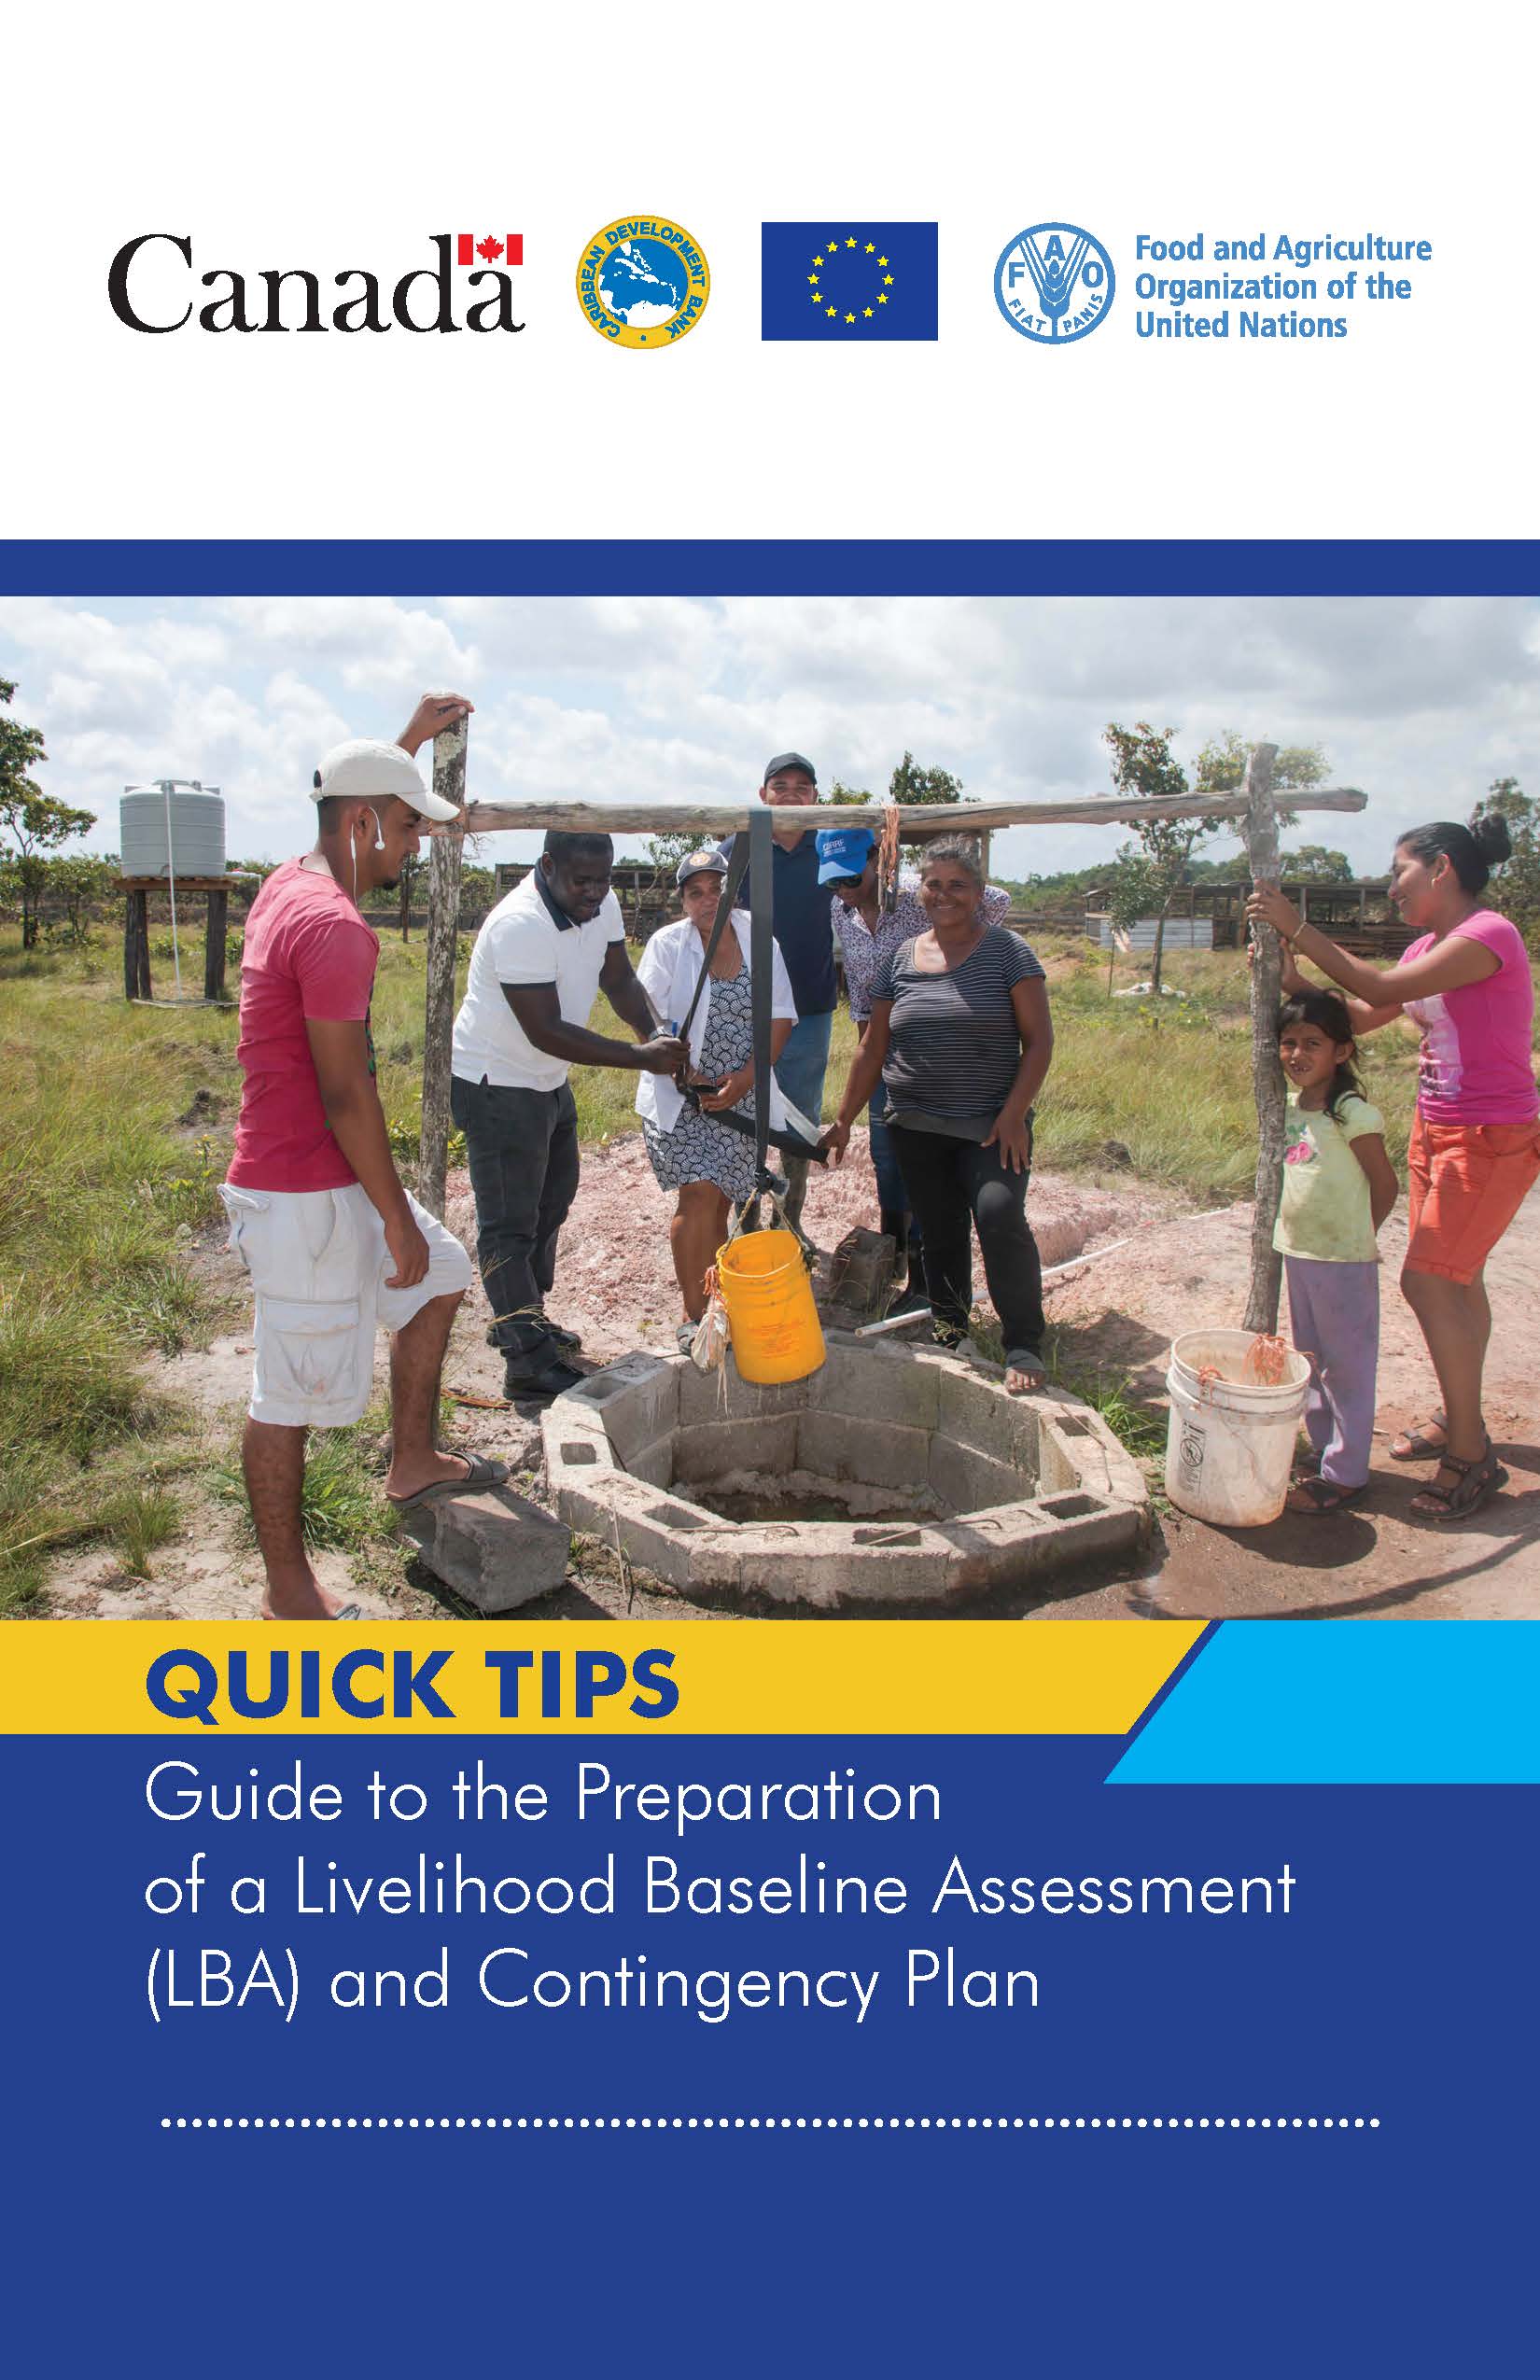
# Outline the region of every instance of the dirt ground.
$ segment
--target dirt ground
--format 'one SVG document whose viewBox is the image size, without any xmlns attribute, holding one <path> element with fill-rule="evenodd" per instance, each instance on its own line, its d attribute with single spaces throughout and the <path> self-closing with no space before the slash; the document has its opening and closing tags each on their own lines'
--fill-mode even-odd
<svg viewBox="0 0 1540 2380">
<path fill-rule="evenodd" d="M 1016 1607 L 1021 1617 L 1540 1617 L 1540 1448 L 1533 1354 L 1540 1315 L 1540 1198 L 1532 1197 L 1488 1267 L 1497 1327 L 1489 1369 L 1488 1419 L 1511 1482 L 1474 1520 L 1446 1530 L 1416 1520 L 1407 1507 L 1427 1471 L 1377 1455 L 1370 1494 L 1340 1515 L 1283 1519 L 1264 1532 L 1225 1533 L 1166 1511 L 1150 1558 L 1136 1574 L 1099 1579 Z M 1251 1207 L 1207 1216 L 1127 1176 L 1035 1175 L 1029 1209 L 1049 1276 L 1045 1299 L 1068 1369 L 1130 1380 L 1140 1400 L 1162 1400 L 1167 1351 L 1179 1329 L 1238 1322 L 1245 1305 Z M 586 1357 L 599 1364 L 639 1345 L 671 1350 L 679 1309 L 665 1236 L 670 1204 L 656 1188 L 638 1136 L 585 1155 L 578 1204 L 565 1232 L 552 1313 L 582 1335 Z M 230 1506 L 193 1493 L 183 1535 L 153 1556 L 150 1578 L 133 1579 L 100 1547 L 65 1551 L 49 1578 L 52 1616 L 232 1620 L 256 1615 L 260 1570 Z M 485 1345 L 486 1309 L 479 1286 L 467 1300 L 452 1341 L 444 1386 L 460 1398 L 446 1443 L 502 1456 L 523 1492 L 539 1492 L 539 1413 L 500 1407 L 500 1359 Z M 226 1448 L 240 1421 L 251 1369 L 243 1276 L 217 1232 L 196 1253 L 201 1271 L 240 1323 L 202 1349 L 154 1365 L 155 1383 L 198 1414 L 211 1449 Z M 567 1586 L 517 1616 L 523 1625 L 574 1617 L 717 1617 L 620 1571 L 607 1549 L 579 1538 Z M 1386 1226 L 1379 1447 L 1437 1403 L 1421 1341 L 1395 1287 L 1406 1226 L 1397 1217 Z M 355 1557 L 322 1556 L 322 1575 L 380 1617 L 426 1618 L 457 1607 L 402 1545 L 390 1541 Z M 876 1222 L 872 1175 L 859 1134 L 842 1170 L 813 1174 L 804 1224 L 826 1254 L 854 1224 Z M 450 1177 L 447 1219 L 469 1241 L 475 1225 L 464 1174 Z"/>
</svg>

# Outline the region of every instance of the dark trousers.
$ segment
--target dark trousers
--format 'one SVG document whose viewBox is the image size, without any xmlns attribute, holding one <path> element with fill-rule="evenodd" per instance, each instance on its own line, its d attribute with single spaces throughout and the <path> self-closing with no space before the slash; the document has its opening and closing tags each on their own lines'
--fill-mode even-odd
<svg viewBox="0 0 1540 2380">
<path fill-rule="evenodd" d="M 1041 1356 L 1045 1327 L 1039 1252 L 1025 1214 L 1029 1174 L 1007 1169 L 994 1144 L 987 1147 L 889 1123 L 888 1127 L 911 1207 L 923 1235 L 927 1289 L 931 1309 L 945 1335 L 966 1334 L 972 1309 L 972 1228 L 976 1225 L 989 1295 L 1000 1320 L 1007 1358 L 1020 1351 Z"/>
<path fill-rule="evenodd" d="M 540 1309 L 553 1281 L 558 1236 L 578 1188 L 580 1163 L 576 1107 L 568 1084 L 550 1092 L 455 1079 L 451 1080 L 453 1121 L 466 1137 L 469 1178 L 477 1211 L 479 1269 L 494 1319 L 493 1334 L 511 1377 L 535 1376 L 557 1356 Z"/>
</svg>

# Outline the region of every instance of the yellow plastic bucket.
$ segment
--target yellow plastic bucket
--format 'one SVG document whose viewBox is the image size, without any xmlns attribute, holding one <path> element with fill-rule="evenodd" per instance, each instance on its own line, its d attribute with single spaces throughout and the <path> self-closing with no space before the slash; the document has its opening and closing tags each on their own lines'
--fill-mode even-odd
<svg viewBox="0 0 1540 2380">
<path fill-rule="evenodd" d="M 802 1247 L 794 1234 L 780 1228 L 741 1234 L 717 1253 L 717 1276 L 730 1326 L 735 1362 L 741 1379 L 757 1385 L 796 1381 L 818 1370 L 825 1361 L 825 1347 Z"/>
</svg>

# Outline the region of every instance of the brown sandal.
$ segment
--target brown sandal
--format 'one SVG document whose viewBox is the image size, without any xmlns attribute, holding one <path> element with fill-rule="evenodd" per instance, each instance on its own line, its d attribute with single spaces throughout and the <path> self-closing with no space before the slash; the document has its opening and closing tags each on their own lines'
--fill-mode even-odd
<svg viewBox="0 0 1540 2380">
<path fill-rule="evenodd" d="M 1507 1483 L 1509 1475 L 1497 1460 L 1489 1436 L 1483 1457 L 1466 1461 L 1444 1452 L 1440 1463 L 1461 1475 L 1453 1487 L 1444 1489 L 1434 1482 L 1421 1490 L 1409 1507 L 1416 1516 L 1441 1525 L 1465 1519 L 1477 1511 L 1491 1494 Z"/>
<path fill-rule="evenodd" d="M 1447 1419 L 1442 1411 L 1437 1411 L 1425 1422 L 1399 1432 L 1388 1449 L 1390 1458 L 1398 1462 L 1425 1461 L 1442 1453 L 1447 1444 Z M 1435 1442 L 1426 1435 L 1429 1430 L 1435 1427 L 1445 1432 L 1446 1435 Z"/>
<path fill-rule="evenodd" d="M 1296 1477 L 1286 1499 L 1287 1510 L 1318 1516 L 1337 1509 L 1364 1494 L 1369 1483 L 1365 1482 L 1353 1487 L 1343 1487 L 1321 1477 L 1318 1474 Z M 1303 1502 L 1295 1502 L 1295 1496 L 1303 1498 Z"/>
</svg>

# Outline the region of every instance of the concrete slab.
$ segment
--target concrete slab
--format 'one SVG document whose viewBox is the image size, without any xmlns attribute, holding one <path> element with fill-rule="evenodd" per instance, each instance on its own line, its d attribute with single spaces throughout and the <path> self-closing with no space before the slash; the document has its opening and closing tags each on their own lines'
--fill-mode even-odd
<svg viewBox="0 0 1540 2380">
<path fill-rule="evenodd" d="M 822 1410 L 804 1413 L 795 1422 L 795 1467 L 833 1480 L 859 1480 L 872 1485 L 914 1491 L 925 1486 L 931 1435 L 924 1429 L 888 1422 L 879 1425 Z M 761 1456 L 758 1467 L 771 1469 L 770 1462 Z"/>
<path fill-rule="evenodd" d="M 680 1480 L 705 1482 L 735 1471 L 785 1473 L 795 1467 L 799 1416 L 793 1413 L 758 1419 L 749 1418 L 676 1429 L 673 1444 L 673 1476 Z"/>
<path fill-rule="evenodd" d="M 679 1420 L 680 1426 L 689 1427 L 718 1421 L 774 1417 L 802 1410 L 808 1401 L 809 1384 L 806 1380 L 778 1385 L 757 1385 L 741 1381 L 730 1353 L 721 1372 L 701 1373 L 688 1358 L 675 1359 L 679 1368 Z"/>
<path fill-rule="evenodd" d="M 945 1438 L 939 1432 L 928 1441 L 928 1483 L 952 1514 L 971 1512 L 985 1507 L 1010 1504 L 1030 1497 L 1037 1486 L 1034 1479 L 985 1453 Z"/>
<path fill-rule="evenodd" d="M 542 1509 L 503 1487 L 471 1494 L 438 1497 L 399 1516 L 399 1525 L 417 1544 L 426 1567 L 485 1615 L 516 1609 L 563 1585 L 567 1571 L 569 1529 Z"/>
<path fill-rule="evenodd" d="M 1037 1445 L 1040 1401 L 1037 1397 L 1009 1397 L 1004 1393 L 1002 1368 L 995 1379 L 974 1372 L 965 1361 L 953 1360 L 940 1381 L 936 1433 L 1012 1467 L 1021 1481 L 1035 1481 L 1037 1475 Z"/>
<path fill-rule="evenodd" d="M 638 1353 L 623 1359 L 555 1401 L 560 1405 L 572 1404 L 595 1408 L 619 1462 L 629 1465 L 632 1455 L 672 1430 L 678 1418 L 680 1371 L 693 1367 L 679 1362 Z"/>
<path fill-rule="evenodd" d="M 733 1369 L 703 1376 L 686 1359 L 632 1356 L 554 1402 L 542 1423 L 548 1475 L 561 1519 L 612 1544 L 631 1561 L 691 1598 L 760 1607 L 789 1604 L 814 1611 L 939 1609 L 1052 1575 L 1099 1552 L 1125 1553 L 1149 1533 L 1150 1507 L 1141 1475 L 1095 1411 L 1070 1398 L 1007 1399 L 1002 1379 L 934 1351 L 892 1348 L 835 1337 L 825 1367 L 810 1380 L 766 1388 L 741 1382 Z M 729 1523 L 690 1500 L 690 1489 L 737 1479 L 757 1493 L 848 1492 L 854 1507 L 847 1521 Z M 862 1519 L 861 1502 L 911 1497 L 929 1492 L 960 1518 L 951 1522 Z"/>
<path fill-rule="evenodd" d="M 941 1371 L 935 1364 L 917 1360 L 917 1351 L 829 1336 L 825 1366 L 808 1381 L 807 1410 L 840 1414 L 875 1423 L 894 1422 L 926 1431 L 936 1426 Z"/>
</svg>

